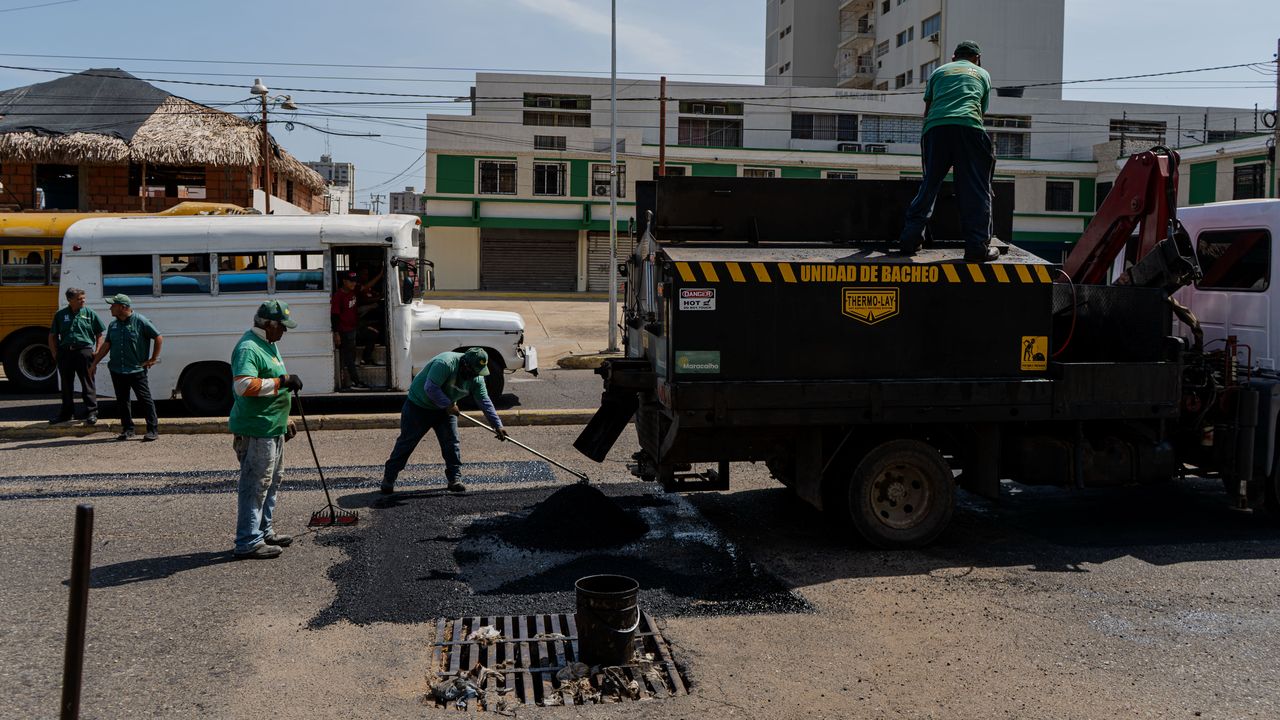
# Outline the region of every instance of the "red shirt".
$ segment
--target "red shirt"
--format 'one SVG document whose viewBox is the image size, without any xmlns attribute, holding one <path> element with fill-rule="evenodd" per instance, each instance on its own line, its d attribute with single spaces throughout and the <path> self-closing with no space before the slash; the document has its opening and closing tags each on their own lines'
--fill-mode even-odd
<svg viewBox="0 0 1280 720">
<path fill-rule="evenodd" d="M 353 292 L 348 292 L 342 288 L 332 293 L 331 302 L 331 313 L 334 330 L 338 332 L 351 332 L 357 329 L 358 314 L 356 309 L 357 295 Z"/>
</svg>

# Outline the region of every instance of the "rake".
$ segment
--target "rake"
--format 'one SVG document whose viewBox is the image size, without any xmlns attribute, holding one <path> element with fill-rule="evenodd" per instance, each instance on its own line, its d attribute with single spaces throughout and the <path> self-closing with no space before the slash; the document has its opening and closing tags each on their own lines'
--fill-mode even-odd
<svg viewBox="0 0 1280 720">
<path fill-rule="evenodd" d="M 585 484 L 589 483 L 589 479 L 587 475 L 573 470 L 530 447 L 508 436 L 507 441 L 512 443 L 565 471 L 573 475 L 578 479 L 579 483 Z M 492 432 L 496 432 L 494 428 L 464 413 L 459 413 L 459 416 L 464 418 L 481 427 Z"/>
<path fill-rule="evenodd" d="M 302 424 L 320 479 L 327 503 L 326 507 L 312 513 L 307 525 L 312 528 L 339 526 L 350 526 L 358 523 L 358 513 L 338 508 L 334 505 L 314 444 L 309 428 L 300 395 L 295 393 Z"/>
</svg>

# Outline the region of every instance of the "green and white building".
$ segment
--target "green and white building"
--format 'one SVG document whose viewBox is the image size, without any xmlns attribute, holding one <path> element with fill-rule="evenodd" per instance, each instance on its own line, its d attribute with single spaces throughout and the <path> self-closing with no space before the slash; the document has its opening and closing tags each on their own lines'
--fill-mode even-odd
<svg viewBox="0 0 1280 720">
<path fill-rule="evenodd" d="M 428 115 L 424 222 L 438 290 L 607 292 L 609 191 L 609 83 L 607 78 L 480 73 L 471 115 Z M 992 96 L 987 122 L 999 155 L 995 182 L 1012 184 L 1015 199 L 1014 242 L 1052 257 L 1079 236 L 1128 155 L 1161 143 L 1179 149 L 1184 158 L 1180 202 L 1187 204 L 1274 193 L 1261 115 L 1250 109 L 1111 103 Z M 923 105 L 918 94 L 823 88 L 667 83 L 666 160 L 669 175 L 912 180 L 920 176 L 919 138 Z M 635 213 L 635 182 L 654 178 L 659 157 L 659 82 L 627 79 L 618 81 L 619 235 L 623 239 Z"/>
</svg>

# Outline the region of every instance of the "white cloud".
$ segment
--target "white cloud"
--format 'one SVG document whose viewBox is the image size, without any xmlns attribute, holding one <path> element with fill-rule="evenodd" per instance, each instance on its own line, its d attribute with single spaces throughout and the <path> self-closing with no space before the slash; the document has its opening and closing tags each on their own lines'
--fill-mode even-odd
<svg viewBox="0 0 1280 720">
<path fill-rule="evenodd" d="M 665 65 L 677 66 L 686 60 L 684 51 L 661 33 L 638 24 L 634 18 L 624 17 L 619 12 L 618 43 L 620 52 L 627 51 L 640 58 L 662 58 Z M 530 10 L 553 17 L 582 31 L 608 38 L 611 33 L 611 17 L 607 9 L 602 11 L 579 0 L 515 0 L 518 4 Z"/>
</svg>

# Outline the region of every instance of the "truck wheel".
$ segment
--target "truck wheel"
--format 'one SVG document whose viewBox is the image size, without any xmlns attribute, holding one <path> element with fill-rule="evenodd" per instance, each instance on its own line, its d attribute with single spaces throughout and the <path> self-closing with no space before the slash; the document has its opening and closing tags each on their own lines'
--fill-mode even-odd
<svg viewBox="0 0 1280 720">
<path fill-rule="evenodd" d="M 230 368 L 224 363 L 208 362 L 194 365 L 186 370 L 180 387 L 183 404 L 194 416 L 225 416 L 231 408 L 233 400 Z"/>
<path fill-rule="evenodd" d="M 496 405 L 504 392 L 505 384 L 505 366 L 502 364 L 501 357 L 491 350 L 489 352 L 490 359 L 489 364 L 490 374 L 484 377 L 486 390 L 491 401 Z"/>
<path fill-rule="evenodd" d="M 950 468 L 939 452 L 929 444 L 914 440 L 900 439 L 884 443 L 874 448 L 857 464 L 849 481 L 847 496 L 847 515 L 853 526 L 866 541 L 877 547 L 891 549 L 921 547 L 935 539 L 949 524 L 954 510 L 954 479 Z"/>
<path fill-rule="evenodd" d="M 26 330 L 15 335 L 8 344 L 3 359 L 3 364 L 6 376 L 18 391 L 31 393 L 54 392 L 57 388 L 57 369 L 55 360 L 47 345 L 47 331 L 37 330 Z"/>
</svg>

